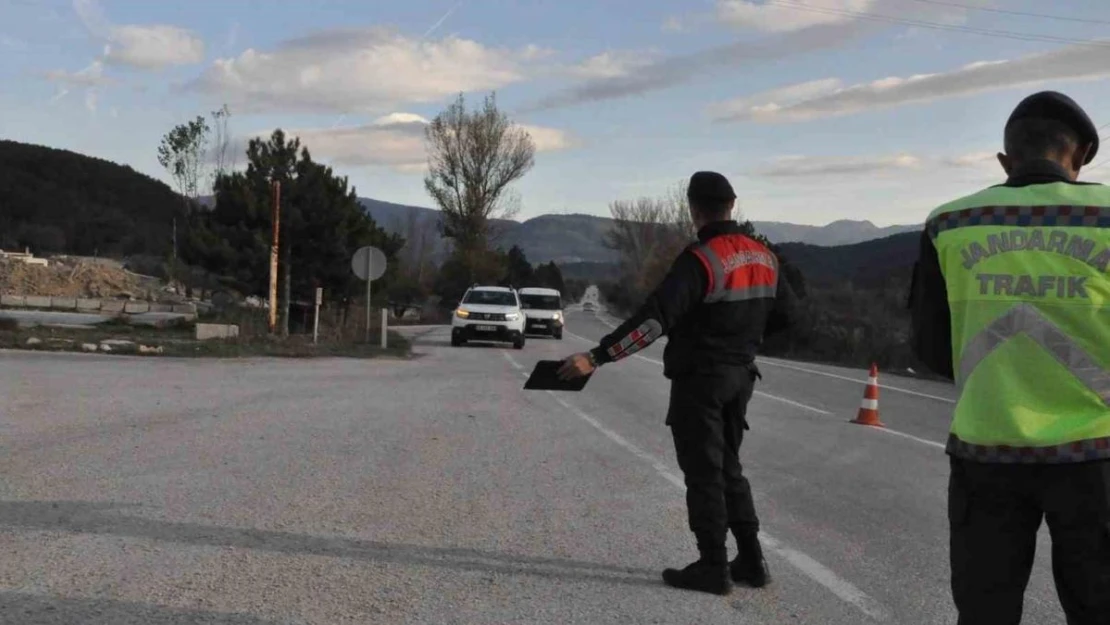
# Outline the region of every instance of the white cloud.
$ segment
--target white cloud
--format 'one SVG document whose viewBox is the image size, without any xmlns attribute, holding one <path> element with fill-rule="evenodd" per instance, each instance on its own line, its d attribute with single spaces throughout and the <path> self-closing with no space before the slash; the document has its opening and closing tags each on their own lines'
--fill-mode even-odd
<svg viewBox="0 0 1110 625">
<path fill-rule="evenodd" d="M 894 107 L 1011 88 L 1032 86 L 1055 81 L 1100 79 L 1110 76 L 1110 45 L 1074 45 L 1011 60 L 976 62 L 948 72 L 885 78 L 842 88 L 834 78 L 824 81 L 824 89 L 810 94 L 802 90 L 793 94 L 793 99 L 769 98 L 770 92 L 710 107 L 710 114 L 719 121 L 793 122 L 845 115 L 871 110 Z M 768 100 L 762 106 L 752 106 L 751 101 Z"/>
<path fill-rule="evenodd" d="M 94 35 L 106 41 L 103 59 L 110 64 L 125 65 L 141 69 L 156 70 L 171 66 L 196 64 L 204 60 L 205 46 L 203 40 L 189 30 L 174 26 L 161 24 L 133 24 L 115 25 L 108 20 L 96 0 L 73 0 L 74 9 L 88 30 Z"/>
<path fill-rule="evenodd" d="M 804 3 L 760 3 L 744 0 L 718 0 L 716 7 L 717 16 L 719 20 L 734 27 L 744 29 L 753 29 L 765 32 L 792 32 L 819 25 L 842 23 L 856 18 L 851 13 L 870 11 L 879 4 L 878 0 L 808 0 Z"/>
<path fill-rule="evenodd" d="M 70 72 L 63 70 L 55 70 L 46 72 L 45 77 L 48 81 L 59 83 L 59 89 L 49 102 L 53 104 L 66 97 L 70 92 L 72 88 L 85 88 L 85 94 L 84 99 L 86 108 L 91 112 L 95 112 L 97 107 L 98 88 L 114 82 L 110 77 L 105 76 L 103 72 L 104 68 L 102 61 L 94 61 L 88 66 L 76 72 Z"/>
<path fill-rule="evenodd" d="M 316 128 L 288 130 L 286 135 L 298 137 L 314 156 L 336 164 L 357 167 L 389 167 L 403 173 L 422 173 L 426 165 L 424 131 L 429 120 L 416 114 L 399 112 L 383 116 L 366 125 L 331 128 Z M 577 144 L 565 131 L 546 127 L 520 124 L 530 134 L 539 153 L 569 149 Z M 270 133 L 255 133 L 256 137 L 268 137 Z"/>
<path fill-rule="evenodd" d="M 127 65 L 144 69 L 159 69 L 169 66 L 188 65 L 200 63 L 204 60 L 204 42 L 188 31 L 177 27 L 164 25 L 153 25 L 147 26 L 129 25 L 115 28 L 112 34 L 111 43 L 105 49 L 105 58 L 110 63 Z"/>
<path fill-rule="evenodd" d="M 384 28 L 327 31 L 284 42 L 272 51 L 248 50 L 235 58 L 217 60 L 192 87 L 217 94 L 238 104 L 238 109 L 256 112 L 272 110 L 308 112 L 378 112 L 404 104 L 442 101 L 460 92 L 495 89 L 523 80 L 529 63 L 544 56 L 544 50 L 532 46 L 519 50 L 495 49 L 470 40 L 451 37 L 436 41 L 413 39 Z"/>
<path fill-rule="evenodd" d="M 529 134 L 535 146 L 537 152 L 544 152 L 559 151 L 575 147 L 579 144 L 572 136 L 563 130 L 526 124 L 518 125 Z"/>
<path fill-rule="evenodd" d="M 714 119 L 759 119 L 765 116 L 774 114 L 790 104 L 809 100 L 818 96 L 834 92 L 842 87 L 842 82 L 836 78 L 825 78 L 772 89 L 767 91 L 721 103 L 710 105 L 707 110 Z"/>
<path fill-rule="evenodd" d="M 628 75 L 649 64 L 651 60 L 648 53 L 637 51 L 607 51 L 588 58 L 580 63 L 570 68 L 569 73 L 580 78 L 593 79 L 614 78 Z"/>
<path fill-rule="evenodd" d="M 757 175 L 765 177 L 804 177 L 868 173 L 921 167 L 922 158 L 908 154 L 897 154 L 896 155 L 869 157 L 820 157 L 790 156 L 776 159 L 770 164 L 756 171 Z"/>
<path fill-rule="evenodd" d="M 775 159 L 754 171 L 755 176 L 773 178 L 839 178 L 854 174 L 905 174 L 910 173 L 928 175 L 942 174 L 948 176 L 960 171 L 976 176 L 997 175 L 1000 171 L 994 152 L 977 151 L 953 156 L 923 156 L 906 153 L 872 156 L 851 156 L 829 157 L 789 156 Z"/>
<path fill-rule="evenodd" d="M 104 75 L 104 69 L 102 61 L 95 61 L 83 69 L 76 72 L 68 72 L 64 70 L 54 70 L 46 72 L 45 76 L 48 80 L 72 86 L 89 87 L 93 87 L 106 84 L 113 82 L 111 78 Z"/>
</svg>

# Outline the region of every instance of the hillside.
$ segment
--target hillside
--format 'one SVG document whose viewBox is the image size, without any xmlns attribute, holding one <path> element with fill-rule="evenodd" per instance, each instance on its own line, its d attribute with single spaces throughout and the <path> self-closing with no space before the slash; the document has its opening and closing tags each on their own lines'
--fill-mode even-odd
<svg viewBox="0 0 1110 625">
<path fill-rule="evenodd" d="M 9 141 L 0 141 L 0 248 L 18 249 L 29 247 L 36 253 L 66 252 L 81 255 L 119 256 L 133 254 L 164 255 L 172 246 L 172 216 L 182 200 L 168 185 L 125 166 L 68 151 Z"/>
<path fill-rule="evenodd" d="M 495 242 L 506 249 L 518 244 L 532 262 L 554 261 L 561 265 L 573 263 L 611 263 L 616 261 L 616 254 L 602 245 L 602 238 L 611 226 L 611 218 L 579 214 L 545 215 L 521 222 L 502 220 L 494 221 L 501 235 Z M 919 226 L 909 225 L 880 228 L 868 221 L 839 220 L 824 226 L 799 225 L 781 222 L 752 222 L 757 230 L 776 243 L 800 242 L 812 245 L 831 246 L 853 244 L 917 229 Z M 415 224 L 433 225 L 437 222 L 438 211 L 434 209 L 404 205 L 366 198 L 359 199 L 373 218 L 389 231 L 403 234 Z M 437 251 L 441 257 L 445 249 L 442 242 Z"/>
<path fill-rule="evenodd" d="M 920 229 L 921 225 L 900 225 L 885 227 L 877 227 L 869 221 L 839 220 L 823 226 L 800 225 L 781 222 L 752 222 L 757 230 L 773 242 L 778 243 L 803 243 L 820 246 L 834 246 L 849 245 Z"/>
<path fill-rule="evenodd" d="M 908 284 L 913 266 L 919 251 L 920 231 L 902 233 L 876 240 L 850 245 L 825 247 L 798 243 L 788 243 L 781 246 L 781 253 L 801 270 L 808 284 L 818 286 L 829 286 L 850 282 L 856 287 L 865 288 L 881 287 L 891 282 Z"/>
<path fill-rule="evenodd" d="M 125 166 L 69 151 L 0 140 L 0 249 L 29 247 L 37 253 L 67 252 L 72 254 L 109 256 L 140 255 L 164 256 L 172 247 L 172 220 L 181 199 L 168 185 Z M 810 281 L 841 278 L 858 274 L 865 279 L 878 268 L 903 267 L 902 259 L 916 253 L 916 235 L 895 234 L 908 230 L 917 231 L 917 226 L 876 227 L 868 221 L 839 221 L 821 227 L 775 222 L 754 222 L 758 231 L 782 244 Z M 601 279 L 614 276 L 616 255 L 600 242 L 612 222 L 609 218 L 578 214 L 541 216 L 521 222 L 496 220 L 497 244 L 505 248 L 518 244 L 533 263 L 555 261 L 577 277 Z M 439 211 L 364 198 L 360 199 L 372 217 L 386 229 L 403 235 L 414 227 L 435 228 Z M 447 243 L 439 236 L 433 237 L 441 257 Z"/>
</svg>

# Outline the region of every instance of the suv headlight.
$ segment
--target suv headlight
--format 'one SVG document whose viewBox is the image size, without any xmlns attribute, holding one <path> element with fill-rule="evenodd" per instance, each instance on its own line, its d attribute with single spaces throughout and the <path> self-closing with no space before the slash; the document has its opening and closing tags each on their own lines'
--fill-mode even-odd
<svg viewBox="0 0 1110 625">
<path fill-rule="evenodd" d="M 506 320 L 510 321 L 514 321 L 519 319 L 520 318 L 520 314 L 518 313 L 514 313 L 510 312 L 505 315 Z"/>
<path fill-rule="evenodd" d="M 560 312 L 555 312 L 552 317 L 553 319 L 557 320 L 561 320 L 562 318 L 562 313 Z"/>
<path fill-rule="evenodd" d="M 461 308 L 456 310 L 456 315 L 460 318 L 464 319 L 468 318 L 470 314 L 467 310 Z"/>
</svg>

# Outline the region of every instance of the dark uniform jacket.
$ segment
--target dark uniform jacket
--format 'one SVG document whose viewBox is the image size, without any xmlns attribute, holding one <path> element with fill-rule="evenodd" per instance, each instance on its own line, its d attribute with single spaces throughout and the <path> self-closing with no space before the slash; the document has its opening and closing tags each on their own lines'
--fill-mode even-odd
<svg viewBox="0 0 1110 625">
<path fill-rule="evenodd" d="M 950 311 L 946 287 L 936 248 L 926 229 L 922 231 L 920 242 L 919 258 L 914 267 L 908 305 L 910 309 L 912 322 L 911 345 L 916 357 L 932 371 L 950 380 L 954 380 Z M 1059 165 L 1050 161 L 1035 161 L 1013 172 L 1006 182 L 995 186 L 1023 187 L 1031 185 L 1064 182 L 1075 184 L 1096 184 L 1069 181 L 1067 174 Z"/>
<path fill-rule="evenodd" d="M 792 320 L 796 299 L 780 268 L 777 273 L 774 297 L 759 297 L 738 301 L 704 302 L 714 277 L 695 252 L 696 242 L 678 256 L 666 276 L 635 314 L 602 340 L 591 352 L 599 363 L 613 362 L 631 355 L 663 336 L 670 336 L 664 354 L 664 375 L 669 378 L 692 374 L 704 368 L 729 365 L 749 365 L 754 359 L 765 333 L 773 333 L 786 328 Z M 698 232 L 699 243 L 709 242 L 713 237 L 743 234 L 740 225 L 734 220 L 709 223 Z"/>
</svg>

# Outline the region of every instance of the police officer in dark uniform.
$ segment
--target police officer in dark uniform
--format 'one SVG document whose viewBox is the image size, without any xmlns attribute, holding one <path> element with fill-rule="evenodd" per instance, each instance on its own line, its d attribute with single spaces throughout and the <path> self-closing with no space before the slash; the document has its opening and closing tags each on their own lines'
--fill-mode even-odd
<svg viewBox="0 0 1110 625">
<path fill-rule="evenodd" d="M 717 172 L 696 172 L 688 183 L 687 196 L 698 239 L 678 256 L 664 279 L 637 312 L 591 350 L 566 358 L 559 375 L 565 379 L 587 374 L 602 364 L 621 360 L 643 349 L 664 335 L 670 336 L 664 354 L 664 375 L 671 380 L 671 397 L 665 424 L 671 427 L 678 463 L 685 477 L 689 525 L 695 536 L 701 558 L 683 569 L 665 569 L 663 579 L 670 586 L 727 595 L 733 580 L 761 588 L 770 580 L 758 538 L 759 525 L 749 484 L 739 462 L 739 448 L 747 425 L 746 409 L 759 373 L 753 360 L 765 334 L 785 329 L 791 319 L 795 298 L 779 267 L 778 259 L 768 248 L 746 235 L 731 215 L 737 197 L 727 179 Z M 729 565 L 726 540 L 730 528 L 738 542 L 738 557 Z"/>
</svg>

